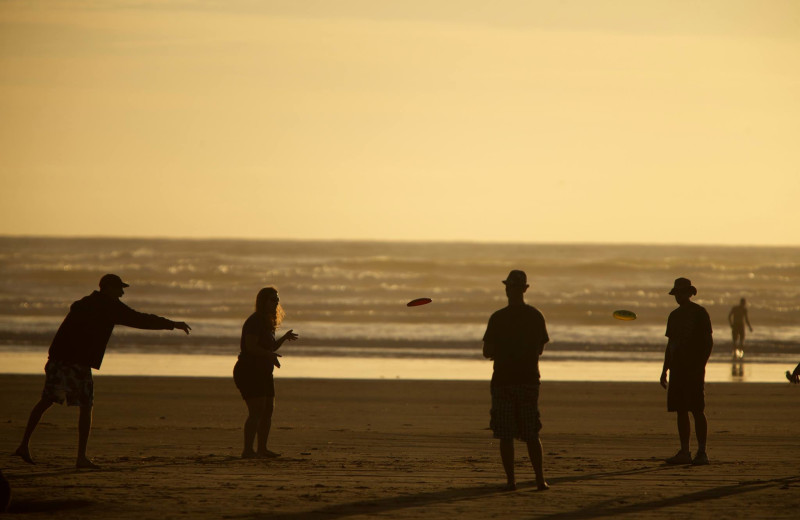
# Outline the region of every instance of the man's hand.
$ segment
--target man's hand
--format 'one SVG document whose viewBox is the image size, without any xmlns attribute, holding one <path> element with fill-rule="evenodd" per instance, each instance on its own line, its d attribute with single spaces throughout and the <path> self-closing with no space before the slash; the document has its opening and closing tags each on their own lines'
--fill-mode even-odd
<svg viewBox="0 0 800 520">
<path fill-rule="evenodd" d="M 667 387 L 667 373 L 666 371 L 662 371 L 660 379 L 660 383 L 663 388 L 666 389 Z"/>
<path fill-rule="evenodd" d="M 173 322 L 174 328 L 177 329 L 183 330 L 187 335 L 190 333 L 191 328 L 187 323 L 183 322 Z"/>
</svg>

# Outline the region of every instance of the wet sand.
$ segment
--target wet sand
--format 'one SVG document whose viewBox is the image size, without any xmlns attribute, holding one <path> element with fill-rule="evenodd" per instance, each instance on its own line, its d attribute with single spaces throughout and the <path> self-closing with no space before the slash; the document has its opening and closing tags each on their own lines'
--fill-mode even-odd
<svg viewBox="0 0 800 520">
<path fill-rule="evenodd" d="M 627 516 L 631 518 L 715 517 L 720 518 L 795 518 L 800 504 L 800 385 L 715 383 L 707 385 L 710 466 L 669 467 L 661 461 L 678 449 L 674 414 L 665 412 L 665 393 L 658 384 L 544 382 L 541 395 L 545 468 L 551 490 L 537 493 L 523 444 L 517 443 L 517 492 L 501 492 L 504 479 L 497 446 L 488 429 L 489 383 L 449 381 L 397 381 L 280 379 L 270 448 L 283 454 L 276 460 L 239 460 L 245 408 L 230 379 L 160 378 L 96 376 L 96 404 L 89 453 L 104 470 L 73 470 L 76 443 L 77 409 L 56 406 L 46 414 L 30 445 L 39 464 L 32 466 L 11 455 L 20 437 L 29 411 L 40 393 L 43 376 L 0 375 L 0 461 L 14 491 L 10 513 L 25 514 L 26 518 L 180 518 L 292 519 L 309 518 L 598 518 Z"/>
</svg>

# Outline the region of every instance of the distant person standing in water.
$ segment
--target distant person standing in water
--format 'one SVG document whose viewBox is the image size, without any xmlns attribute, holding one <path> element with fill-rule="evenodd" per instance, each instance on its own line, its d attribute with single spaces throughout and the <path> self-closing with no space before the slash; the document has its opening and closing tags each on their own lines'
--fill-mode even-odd
<svg viewBox="0 0 800 520">
<path fill-rule="evenodd" d="M 749 321 L 745 298 L 741 298 L 739 305 L 732 307 L 728 316 L 728 321 L 732 331 L 733 357 L 742 357 L 736 354 L 738 345 L 740 353 L 743 349 L 743 345 L 745 337 L 745 323 L 751 333 L 753 331 Z"/>
<path fill-rule="evenodd" d="M 79 436 L 76 468 L 99 469 L 85 454 L 91 427 L 94 391 L 91 369 L 99 369 L 109 340 L 115 325 L 123 325 L 134 328 L 156 330 L 168 330 L 179 329 L 188 334 L 191 329 L 185 322 L 175 322 L 159 316 L 137 312 L 120 301 L 127 285 L 116 274 L 106 274 L 99 281 L 99 290 L 73 303 L 67 315 L 58 330 L 50 346 L 48 361 L 45 366 L 46 380 L 41 399 L 32 410 L 21 442 L 15 453 L 28 463 L 34 464 L 29 448 L 30 438 L 46 410 L 56 403 L 80 407 L 78 431 Z"/>
<path fill-rule="evenodd" d="M 544 317 L 537 309 L 525 303 L 524 294 L 528 288 L 526 272 L 513 269 L 504 282 L 508 306 L 495 312 L 490 318 L 483 340 L 483 356 L 494 361 L 491 385 L 492 404 L 490 424 L 494 438 L 500 439 L 500 455 L 507 479 L 506 490 L 516 490 L 514 464 L 514 438 L 526 442 L 528 452 L 536 477 L 538 491 L 550 489 L 543 475 L 543 452 L 539 434 L 542 426 L 538 406 L 540 379 L 538 360 L 549 340 Z"/>
<path fill-rule="evenodd" d="M 291 329 L 277 340 L 274 333 L 280 325 L 284 316 L 277 290 L 271 287 L 260 289 L 256 299 L 255 312 L 248 317 L 243 326 L 240 343 L 240 354 L 234 368 L 234 380 L 248 408 L 248 416 L 244 425 L 244 447 L 241 458 L 272 458 L 280 455 L 267 449 L 267 444 L 274 407 L 275 390 L 273 375 L 274 367 L 280 367 L 277 351 L 285 341 L 294 341 L 299 337 Z M 258 440 L 258 448 L 255 452 L 252 445 L 257 434 Z"/>
<path fill-rule="evenodd" d="M 682 464 L 705 465 L 709 463 L 706 451 L 708 425 L 705 414 L 704 385 L 705 367 L 713 347 L 711 320 L 705 308 L 691 301 L 691 296 L 696 295 L 697 291 L 688 278 L 677 278 L 669 294 L 674 296 L 679 307 L 671 312 L 668 319 L 666 334 L 668 340 L 663 368 L 660 379 L 661 386 L 668 389 L 667 403 L 668 411 L 677 413 L 677 424 L 681 447 L 676 455 L 665 460 L 670 464 Z M 698 450 L 693 459 L 689 449 L 690 429 L 689 411 L 694 416 Z"/>
</svg>

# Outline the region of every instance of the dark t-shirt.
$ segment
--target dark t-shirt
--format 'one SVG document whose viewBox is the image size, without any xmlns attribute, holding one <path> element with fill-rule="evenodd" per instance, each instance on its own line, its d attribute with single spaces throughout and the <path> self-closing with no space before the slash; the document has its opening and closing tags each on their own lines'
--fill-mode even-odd
<svg viewBox="0 0 800 520">
<path fill-rule="evenodd" d="M 262 365 L 272 374 L 274 366 L 268 359 L 246 354 L 245 350 L 245 337 L 249 335 L 257 336 L 258 339 L 257 344 L 259 348 L 263 348 L 268 352 L 274 352 L 276 343 L 275 335 L 267 318 L 261 314 L 253 313 L 245 322 L 242 328 L 242 332 L 240 342 L 240 349 L 239 360 L 244 363 Z"/>
<path fill-rule="evenodd" d="M 494 346 L 494 369 L 491 383 L 493 387 L 521 384 L 540 384 L 540 376 L 538 364 L 539 357 L 549 339 L 543 315 L 535 308 L 526 304 L 509 306 L 497 311 L 490 318 L 482 341 Z"/>
<path fill-rule="evenodd" d="M 672 311 L 668 319 L 666 334 L 670 341 L 671 355 L 669 369 L 673 375 L 679 375 L 700 376 L 704 374 L 706 363 L 710 355 L 713 343 L 711 322 L 707 311 L 701 306 L 693 302 L 689 302 Z"/>
</svg>

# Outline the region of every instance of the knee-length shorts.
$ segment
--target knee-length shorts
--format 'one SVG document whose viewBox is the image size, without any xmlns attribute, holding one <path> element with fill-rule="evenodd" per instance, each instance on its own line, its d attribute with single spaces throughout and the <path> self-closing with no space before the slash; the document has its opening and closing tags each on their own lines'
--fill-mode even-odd
<svg viewBox="0 0 800 520">
<path fill-rule="evenodd" d="M 492 402 L 490 426 L 493 432 L 493 437 L 500 439 L 516 439 L 527 442 L 536 440 L 542 427 L 538 405 L 539 385 L 529 385 L 516 385 L 493 387 L 491 391 L 492 397 Z"/>
<path fill-rule="evenodd" d="M 667 404 L 668 411 L 673 412 L 703 412 L 705 407 L 704 375 L 683 376 L 681 375 L 670 374 L 670 378 L 668 387 Z"/>
<path fill-rule="evenodd" d="M 93 406 L 93 382 L 91 367 L 50 359 L 45 366 L 46 379 L 42 397 L 52 402 L 72 406 Z"/>
</svg>

